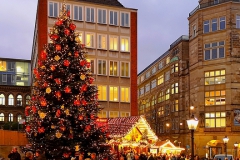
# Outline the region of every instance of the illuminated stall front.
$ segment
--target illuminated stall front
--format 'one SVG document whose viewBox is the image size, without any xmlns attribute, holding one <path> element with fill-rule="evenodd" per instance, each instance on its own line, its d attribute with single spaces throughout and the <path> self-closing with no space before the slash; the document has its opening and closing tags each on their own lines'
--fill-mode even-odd
<svg viewBox="0 0 240 160">
<path fill-rule="evenodd" d="M 163 153 L 178 155 L 179 154 L 184 150 L 186 149 L 180 147 L 176 147 L 173 143 L 168 140 L 164 141 L 159 141 L 154 144 L 156 145 L 151 146 L 150 151 L 152 153 L 160 153 L 158 152 Z"/>
</svg>

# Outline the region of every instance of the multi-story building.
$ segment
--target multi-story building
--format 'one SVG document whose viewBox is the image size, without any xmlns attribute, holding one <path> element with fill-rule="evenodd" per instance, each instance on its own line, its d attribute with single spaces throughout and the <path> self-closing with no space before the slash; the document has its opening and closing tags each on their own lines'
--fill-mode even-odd
<svg viewBox="0 0 240 160">
<path fill-rule="evenodd" d="M 103 118 L 110 117 L 123 117 L 133 115 L 133 116 L 137 115 L 137 11 L 138 10 L 124 7 L 118 0 L 65 0 L 66 7 L 70 12 L 70 17 L 76 26 L 76 31 L 79 33 L 81 41 L 86 47 L 88 61 L 91 62 L 91 70 L 95 79 L 94 83 L 98 86 L 99 101 L 104 110 L 101 111 L 98 116 Z M 38 6 L 36 20 L 34 40 L 32 56 L 32 66 L 35 67 L 41 51 L 43 48 L 44 44 L 51 43 L 48 34 L 53 26 L 59 15 L 60 9 L 63 4 L 63 0 L 38 0 Z"/>
<path fill-rule="evenodd" d="M 30 96 L 30 91 L 31 75 L 30 77 L 31 70 L 30 66 L 31 64 L 30 60 L 15 59 L 5 58 L 0 58 L 0 126 L 2 126 L 6 123 L 11 122 L 19 122 L 20 120 L 25 119 L 25 106 L 29 104 Z"/>
<path fill-rule="evenodd" d="M 240 0 L 199 0 L 199 5 L 190 13 L 188 18 L 189 22 L 189 48 L 188 59 L 186 62 L 186 72 L 184 81 L 180 82 L 182 78 L 181 69 L 179 67 L 179 72 L 176 76 L 179 80 L 179 91 L 178 96 L 183 99 L 178 101 L 179 110 L 169 114 L 169 108 L 174 107 L 175 101 L 171 100 L 171 106 L 165 105 L 168 92 L 157 85 L 158 90 L 157 94 L 153 94 L 157 100 L 161 98 L 161 91 L 165 97 L 164 103 L 159 101 L 154 104 L 150 98 L 152 93 L 156 89 L 152 87 L 148 87 L 144 84 L 150 84 L 155 79 L 157 79 L 159 71 L 153 74 L 148 71 L 158 63 L 156 62 L 150 65 L 142 72 L 138 75 L 139 107 L 139 113 L 142 114 L 142 107 L 147 108 L 148 105 L 151 108 L 158 107 L 150 111 L 153 116 L 157 110 L 159 115 L 165 115 L 157 124 L 160 129 L 157 133 L 161 137 L 170 139 L 171 141 L 180 142 L 182 146 L 186 147 L 186 151 L 191 151 L 191 140 L 189 131 L 187 126 L 186 121 L 192 113 L 199 119 L 199 123 L 194 135 L 194 147 L 195 153 L 201 156 L 207 155 L 210 159 L 214 155 L 220 153 L 225 153 L 225 146 L 223 142 L 223 137 L 228 136 L 229 140 L 227 146 L 227 153 L 236 156 L 239 154 L 238 147 L 234 147 L 235 142 L 240 142 L 239 134 L 240 128 L 240 82 L 239 78 L 240 46 Z M 149 104 L 144 106 L 140 104 L 145 97 L 149 97 Z M 173 115 L 178 116 L 178 123 L 174 123 Z M 185 97 L 181 95 L 181 88 L 185 88 Z M 161 130 L 161 126 L 169 127 L 171 130 Z M 171 99 L 175 98 L 176 94 L 169 94 Z M 156 61 L 163 61 L 166 55 Z M 194 109 L 191 111 L 189 106 L 194 106 Z M 171 87 L 167 84 L 163 87 Z M 165 79 L 164 83 L 169 83 Z M 179 128 L 174 128 L 176 124 Z M 182 133 L 184 134 L 176 134 L 176 132 Z M 167 121 L 170 118 L 172 122 Z M 161 121 L 165 122 L 162 125 Z"/>
</svg>

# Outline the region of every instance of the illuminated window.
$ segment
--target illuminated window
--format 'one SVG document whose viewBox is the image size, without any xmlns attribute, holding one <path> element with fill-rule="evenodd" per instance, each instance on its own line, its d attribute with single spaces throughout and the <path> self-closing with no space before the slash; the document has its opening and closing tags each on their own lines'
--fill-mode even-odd
<svg viewBox="0 0 240 160">
<path fill-rule="evenodd" d="M 164 92 L 160 92 L 158 98 L 158 103 L 163 102 L 165 99 Z"/>
<path fill-rule="evenodd" d="M 109 61 L 109 75 L 112 76 L 118 76 L 118 62 L 116 61 Z"/>
<path fill-rule="evenodd" d="M 171 68 L 171 73 L 179 72 L 178 71 L 178 63 L 176 63 L 172 65 Z"/>
<path fill-rule="evenodd" d="M 121 76 L 124 77 L 129 77 L 130 73 L 129 75 L 130 69 L 129 65 L 130 67 L 129 62 L 121 62 Z"/>
<path fill-rule="evenodd" d="M 106 24 L 106 10 L 102 9 L 98 9 L 98 23 L 105 24 Z"/>
<path fill-rule="evenodd" d="M 26 97 L 26 105 L 29 105 L 30 103 L 31 98 L 28 94 Z"/>
<path fill-rule="evenodd" d="M 151 106 L 154 106 L 156 104 L 157 100 L 156 95 L 154 96 L 152 96 L 151 102 Z"/>
<path fill-rule="evenodd" d="M 109 101 L 119 101 L 118 98 L 119 97 L 118 94 L 119 94 L 118 91 L 118 87 L 114 86 L 110 86 L 109 89 L 110 90 L 109 93 Z"/>
<path fill-rule="evenodd" d="M 107 43 L 106 39 L 107 41 L 106 36 L 107 35 L 98 34 L 98 48 L 101 49 L 107 49 L 107 48 L 106 44 L 107 46 L 106 42 Z"/>
<path fill-rule="evenodd" d="M 121 37 L 121 51 L 128 52 L 129 52 L 129 38 L 125 38 Z"/>
<path fill-rule="evenodd" d="M 180 111 L 179 110 L 178 100 L 175 100 L 172 106 L 172 112 Z"/>
<path fill-rule="evenodd" d="M 107 118 L 107 112 L 105 111 L 101 111 L 97 113 L 98 117 L 101 118 Z"/>
<path fill-rule="evenodd" d="M 96 46 L 94 44 L 94 34 L 92 33 L 86 33 L 86 45 L 85 43 L 86 47 L 94 48 L 92 47 Z"/>
<path fill-rule="evenodd" d="M 109 14 L 109 18 L 110 20 L 109 21 L 110 25 L 118 25 L 118 12 L 114 11 L 110 11 Z"/>
<path fill-rule="evenodd" d="M 117 111 L 109 111 L 109 118 L 115 118 L 119 117 L 119 112 Z"/>
<path fill-rule="evenodd" d="M 17 97 L 17 106 L 22 106 L 22 97 L 23 96 L 19 95 Z"/>
<path fill-rule="evenodd" d="M 121 87 L 121 102 L 130 102 L 130 88 L 128 87 Z"/>
<path fill-rule="evenodd" d="M 109 50 L 113 50 L 117 51 L 118 49 L 118 37 L 116 36 L 109 36 Z"/>
<path fill-rule="evenodd" d="M 225 42 L 223 41 L 219 41 L 221 42 L 217 42 L 206 44 L 204 46 L 204 60 L 212 60 L 222 58 L 226 57 L 225 56 L 225 46 L 224 48 Z"/>
<path fill-rule="evenodd" d="M 106 75 L 106 60 L 98 60 L 98 74 L 101 75 Z"/>
<path fill-rule="evenodd" d="M 120 115 L 121 113 L 121 117 L 129 117 L 130 116 L 130 112 L 121 112 Z"/>
<path fill-rule="evenodd" d="M 158 115 L 160 116 L 164 116 L 164 107 L 162 106 L 160 106 L 158 110 Z"/>
<path fill-rule="evenodd" d="M 86 7 L 86 21 L 89 22 L 95 22 L 94 15 L 94 8 Z"/>
<path fill-rule="evenodd" d="M 54 2 L 49 2 L 49 5 L 48 10 L 49 8 L 48 13 L 49 17 L 58 17 L 59 10 L 58 12 L 58 10 L 59 6 L 58 8 L 58 3 Z"/>
<path fill-rule="evenodd" d="M 83 32 L 81 31 L 76 31 L 77 35 L 78 33 L 77 39 L 79 39 L 80 43 L 80 44 L 84 43 L 84 38 L 83 40 L 84 36 L 83 38 Z M 76 39 L 76 38 L 75 37 L 75 39 Z"/>
<path fill-rule="evenodd" d="M 161 74 L 158 78 L 157 84 L 159 85 L 163 83 L 164 81 L 164 76 L 162 75 Z"/>
<path fill-rule="evenodd" d="M 20 115 L 17 116 L 17 121 L 19 122 L 22 118 L 22 116 Z"/>
<path fill-rule="evenodd" d="M 146 108 L 145 112 L 146 110 L 146 112 L 150 111 L 151 107 L 150 109 L 150 100 L 148 99 L 145 100 L 146 104 L 145 106 Z"/>
<path fill-rule="evenodd" d="M 170 89 L 168 89 L 166 91 L 165 98 L 167 101 L 170 97 Z"/>
<path fill-rule="evenodd" d="M 0 59 L 0 71 L 7 71 L 7 68 L 6 61 L 1 61 Z"/>
<path fill-rule="evenodd" d="M 11 93 L 8 97 L 8 105 L 14 105 L 14 98 L 12 94 Z"/>
<path fill-rule="evenodd" d="M 206 106 L 215 105 L 225 105 L 225 94 L 226 96 L 225 90 L 221 90 L 217 91 L 209 91 L 205 92 L 205 104 Z"/>
<path fill-rule="evenodd" d="M 226 127 L 226 113 L 224 112 L 212 112 L 208 113 L 205 113 L 205 128 L 215 128 L 222 127 Z"/>
<path fill-rule="evenodd" d="M 0 94 L 0 105 L 5 105 L 5 95 L 4 94 Z"/>
<path fill-rule="evenodd" d="M 178 83 L 175 83 L 171 85 L 171 94 L 175 94 L 178 93 Z"/>
<path fill-rule="evenodd" d="M 102 101 L 106 101 L 107 99 L 107 86 L 99 85 L 98 86 L 98 99 Z"/>
<path fill-rule="evenodd" d="M 8 118 L 9 122 L 13 122 L 13 114 L 11 112 L 8 116 Z"/>
<path fill-rule="evenodd" d="M 129 13 L 121 13 L 121 26 L 127 27 L 131 26 L 129 24 Z"/>
<path fill-rule="evenodd" d="M 0 121 L 3 122 L 4 120 L 4 114 L 2 113 L 0 113 Z"/>
<path fill-rule="evenodd" d="M 209 85 L 220 84 L 225 83 L 225 70 L 214 70 L 216 71 L 211 71 L 205 72 L 205 85 Z"/>
<path fill-rule="evenodd" d="M 170 57 L 167 57 L 166 59 L 166 63 L 167 65 L 170 61 Z"/>
<path fill-rule="evenodd" d="M 74 5 L 73 9 L 74 7 L 74 14 L 73 18 L 74 20 L 83 21 L 83 7 L 81 6 L 76 6 Z"/>
</svg>

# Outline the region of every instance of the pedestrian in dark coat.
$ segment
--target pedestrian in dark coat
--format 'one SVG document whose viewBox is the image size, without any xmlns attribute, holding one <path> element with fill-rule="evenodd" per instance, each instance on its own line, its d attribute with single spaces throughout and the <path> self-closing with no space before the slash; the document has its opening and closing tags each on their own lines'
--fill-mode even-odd
<svg viewBox="0 0 240 160">
<path fill-rule="evenodd" d="M 13 147 L 11 152 L 8 156 L 9 159 L 10 157 L 10 160 L 21 160 L 21 157 L 17 150 L 17 147 Z"/>
</svg>

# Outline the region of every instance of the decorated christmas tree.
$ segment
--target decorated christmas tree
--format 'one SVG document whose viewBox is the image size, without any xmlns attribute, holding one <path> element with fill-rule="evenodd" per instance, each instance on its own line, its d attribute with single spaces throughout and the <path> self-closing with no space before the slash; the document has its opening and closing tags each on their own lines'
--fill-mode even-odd
<svg viewBox="0 0 240 160">
<path fill-rule="evenodd" d="M 80 41 L 79 35 L 75 32 L 76 26 L 70 18 L 70 13 L 66 9 L 65 3 L 59 17 L 50 31 L 49 36 L 52 42 L 45 45 L 44 48 L 40 54 L 37 66 L 33 71 L 35 78 L 33 84 L 31 100 L 31 105 L 26 107 L 25 114 L 31 117 L 29 122 L 26 123 L 25 127 L 25 131 L 30 144 L 30 148 L 23 148 L 26 150 L 32 150 L 33 152 L 40 150 L 45 153 L 47 159 L 54 159 L 58 160 L 65 159 L 70 159 L 76 155 L 76 154 L 83 153 L 85 157 L 83 158 L 89 157 L 91 153 L 95 153 L 98 160 L 106 159 L 112 159 L 110 148 L 110 146 L 106 144 L 109 139 L 109 135 L 104 127 L 100 127 L 97 123 L 97 114 L 101 109 L 98 102 L 98 95 L 97 87 L 93 83 L 94 78 L 92 77 L 90 69 L 90 64 L 86 59 L 87 54 L 84 48 L 84 46 Z"/>
</svg>

